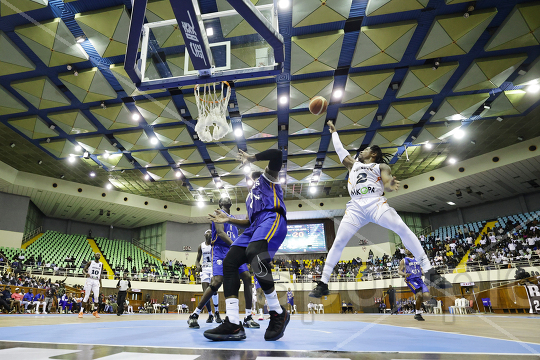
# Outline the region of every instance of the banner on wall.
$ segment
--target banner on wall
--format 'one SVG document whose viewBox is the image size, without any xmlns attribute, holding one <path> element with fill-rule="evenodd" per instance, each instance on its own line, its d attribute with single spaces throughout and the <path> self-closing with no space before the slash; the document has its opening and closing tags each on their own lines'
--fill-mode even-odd
<svg viewBox="0 0 540 360">
<path fill-rule="evenodd" d="M 539 285 L 529 284 L 531 285 L 525 285 L 526 290 L 530 306 L 530 311 L 528 312 L 533 313 L 540 314 L 540 290 Z"/>
</svg>

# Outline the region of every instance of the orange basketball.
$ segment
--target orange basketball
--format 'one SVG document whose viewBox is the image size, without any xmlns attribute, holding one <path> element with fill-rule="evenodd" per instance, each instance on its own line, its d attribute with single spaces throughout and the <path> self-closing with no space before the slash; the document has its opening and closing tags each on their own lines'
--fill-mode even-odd
<svg viewBox="0 0 540 360">
<path fill-rule="evenodd" d="M 320 115 L 326 112 L 328 106 L 328 102 L 324 97 L 320 96 L 314 96 L 316 97 L 312 98 L 309 104 L 309 110 L 312 114 L 316 115 Z"/>
</svg>

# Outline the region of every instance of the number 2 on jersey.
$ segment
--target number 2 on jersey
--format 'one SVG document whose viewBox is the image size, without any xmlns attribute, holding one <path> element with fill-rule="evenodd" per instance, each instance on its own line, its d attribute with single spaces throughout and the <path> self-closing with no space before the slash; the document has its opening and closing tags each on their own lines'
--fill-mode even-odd
<svg viewBox="0 0 540 360">
<path fill-rule="evenodd" d="M 365 173 L 359 173 L 357 176 L 357 180 L 356 184 L 363 183 L 367 181 L 367 174 Z"/>
</svg>

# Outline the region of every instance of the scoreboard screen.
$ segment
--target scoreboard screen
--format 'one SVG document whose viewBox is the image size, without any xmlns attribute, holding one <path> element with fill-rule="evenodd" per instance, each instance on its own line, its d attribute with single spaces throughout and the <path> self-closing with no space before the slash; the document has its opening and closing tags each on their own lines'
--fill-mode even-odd
<svg viewBox="0 0 540 360">
<path fill-rule="evenodd" d="M 326 238 L 323 223 L 315 223 L 311 224 L 287 224 L 287 235 L 277 254 L 308 253 L 315 253 L 326 252 Z"/>
</svg>

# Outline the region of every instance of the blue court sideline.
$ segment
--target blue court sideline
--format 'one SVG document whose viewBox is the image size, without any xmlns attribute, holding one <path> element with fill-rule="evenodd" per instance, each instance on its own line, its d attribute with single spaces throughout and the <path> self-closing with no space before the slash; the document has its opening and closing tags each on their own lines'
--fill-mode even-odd
<svg viewBox="0 0 540 360">
<path fill-rule="evenodd" d="M 239 342 L 210 342 L 202 336 L 203 331 L 217 325 L 201 322 L 201 329 L 197 330 L 188 329 L 185 320 L 141 320 L 106 322 L 87 318 L 77 324 L 23 326 L 2 328 L 0 332 L 0 340 L 55 343 L 90 344 L 136 346 L 189 348 L 283 350 L 302 350 L 313 351 L 320 350 L 362 352 L 402 352 L 467 353 L 536 354 L 540 353 L 540 344 L 527 343 L 411 328 L 354 321 L 316 321 L 310 324 L 297 320 L 291 320 L 284 337 L 278 342 L 264 342 L 263 334 L 268 322 L 263 320 L 260 330 L 246 329 L 247 340 Z"/>
</svg>

